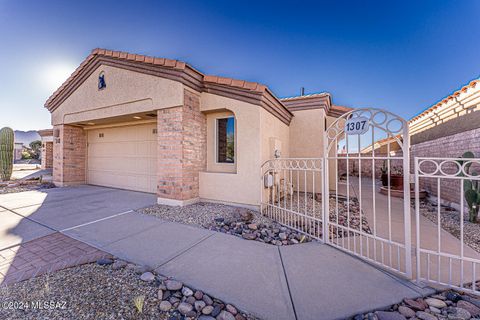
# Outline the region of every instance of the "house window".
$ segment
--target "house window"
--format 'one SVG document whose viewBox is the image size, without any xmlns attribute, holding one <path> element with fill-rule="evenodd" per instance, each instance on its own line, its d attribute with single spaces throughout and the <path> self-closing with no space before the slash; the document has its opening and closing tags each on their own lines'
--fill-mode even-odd
<svg viewBox="0 0 480 320">
<path fill-rule="evenodd" d="M 217 161 L 219 163 L 235 163 L 235 121 L 234 117 L 229 117 L 227 118 L 220 118 L 216 120 L 216 139 Z"/>
</svg>

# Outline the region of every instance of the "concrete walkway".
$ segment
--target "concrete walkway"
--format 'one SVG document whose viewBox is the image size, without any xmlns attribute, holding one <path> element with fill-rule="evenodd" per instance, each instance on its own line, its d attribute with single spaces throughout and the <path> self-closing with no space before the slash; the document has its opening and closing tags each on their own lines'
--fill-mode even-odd
<svg viewBox="0 0 480 320">
<path fill-rule="evenodd" d="M 66 231 L 67 235 L 92 245 L 123 259 L 150 266 L 163 275 L 173 277 L 231 303 L 264 319 L 337 319 L 395 303 L 406 297 L 416 297 L 427 293 L 409 283 L 377 269 L 359 260 L 328 246 L 317 243 L 313 243 L 283 247 L 277 247 L 199 228 L 170 222 L 165 222 L 157 218 L 136 213 L 129 213 L 106 220 Z"/>
<path fill-rule="evenodd" d="M 34 191 L 24 193 L 19 207 L 19 198 L 11 195 L 0 195 L 0 204 L 4 211 L 22 215 L 31 223 L 39 222 L 48 230 L 58 230 L 67 235 L 102 250 L 129 261 L 150 266 L 162 274 L 177 279 L 237 306 L 263 319 L 339 319 L 370 310 L 384 307 L 397 302 L 407 297 L 411 298 L 430 293 L 362 261 L 326 245 L 312 243 L 283 247 L 277 247 L 199 228 L 161 220 L 155 217 L 139 214 L 128 210 L 134 206 L 142 207 L 148 199 L 147 194 L 95 187 L 56 189 L 47 195 Z"/>
<path fill-rule="evenodd" d="M 380 181 L 373 187 L 372 178 L 362 179 L 361 196 L 362 211 L 368 221 L 373 233 L 382 238 L 403 244 L 405 240 L 403 198 L 390 197 L 390 213 L 388 209 L 389 205 L 388 196 L 380 194 Z M 420 248 L 436 252 L 440 248 L 442 254 L 460 255 L 460 241 L 452 235 L 424 216 L 420 215 L 419 219 L 420 233 Z M 452 259 L 451 264 L 448 258 L 440 258 L 436 255 L 431 255 L 428 267 L 426 254 L 421 255 L 421 274 L 424 279 L 428 273 L 431 280 L 439 280 L 445 283 L 460 284 L 461 264 L 459 260 Z M 415 255 L 416 241 L 416 227 L 415 208 L 412 206 L 410 215 L 411 223 L 412 259 L 414 277 L 416 277 L 416 259 Z M 350 177 L 351 185 L 350 191 L 352 196 L 359 197 L 360 193 L 359 179 L 355 177 Z M 465 282 L 472 281 L 472 267 L 471 263 L 465 263 L 463 267 L 464 278 Z M 480 259 L 480 254 L 465 244 L 464 249 L 464 255 L 469 258 Z M 396 268 L 398 261 L 396 246 L 394 246 L 392 260 L 384 262 Z M 404 251 L 400 251 L 400 261 L 404 264 Z M 379 246 L 377 244 L 377 261 L 380 260 Z M 346 195 L 346 184 L 343 188 L 338 190 Z M 480 278 L 480 270 L 476 270 L 476 279 Z M 373 249 L 369 255 L 371 259 L 374 259 Z M 385 252 L 389 245 L 384 244 Z M 364 248 L 367 246 L 364 239 Z M 370 243 L 370 248 L 374 247 Z"/>
</svg>

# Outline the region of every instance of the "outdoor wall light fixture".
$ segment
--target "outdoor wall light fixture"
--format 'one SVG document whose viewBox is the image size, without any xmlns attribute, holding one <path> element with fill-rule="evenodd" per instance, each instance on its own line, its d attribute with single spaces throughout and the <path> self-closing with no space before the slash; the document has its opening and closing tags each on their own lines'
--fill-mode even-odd
<svg viewBox="0 0 480 320">
<path fill-rule="evenodd" d="M 133 118 L 138 120 L 141 119 L 142 119 L 142 118 L 138 116 L 134 116 Z"/>
</svg>

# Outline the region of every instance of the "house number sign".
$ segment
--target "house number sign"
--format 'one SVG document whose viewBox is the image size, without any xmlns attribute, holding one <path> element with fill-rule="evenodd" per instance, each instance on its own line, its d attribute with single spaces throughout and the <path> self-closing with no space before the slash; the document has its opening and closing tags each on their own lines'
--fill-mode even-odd
<svg viewBox="0 0 480 320">
<path fill-rule="evenodd" d="M 367 132 L 369 128 L 369 119 L 365 117 L 355 117 L 346 121 L 345 126 L 345 132 L 349 135 L 359 135 L 363 134 Z"/>
</svg>

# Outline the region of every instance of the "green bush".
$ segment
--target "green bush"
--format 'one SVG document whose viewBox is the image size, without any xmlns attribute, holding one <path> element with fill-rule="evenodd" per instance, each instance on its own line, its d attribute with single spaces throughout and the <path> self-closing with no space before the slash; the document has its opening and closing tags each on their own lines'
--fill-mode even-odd
<svg viewBox="0 0 480 320">
<path fill-rule="evenodd" d="M 21 156 L 22 154 L 22 159 L 32 159 L 32 158 L 31 154 L 27 151 L 22 151 Z"/>
</svg>

